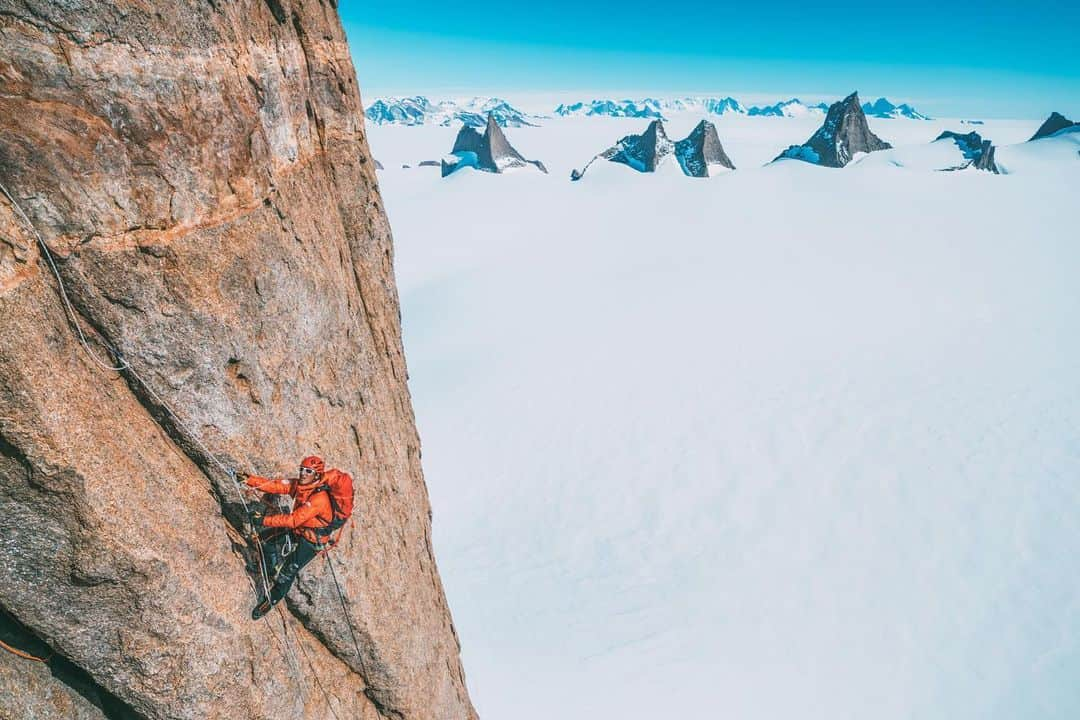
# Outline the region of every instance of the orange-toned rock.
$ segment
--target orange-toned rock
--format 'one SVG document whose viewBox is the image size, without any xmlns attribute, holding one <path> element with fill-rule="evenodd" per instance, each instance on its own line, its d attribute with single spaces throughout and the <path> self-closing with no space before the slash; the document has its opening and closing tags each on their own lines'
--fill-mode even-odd
<svg viewBox="0 0 1080 720">
<path fill-rule="evenodd" d="M 465 687 L 457 641 L 432 554 L 429 509 L 406 378 L 392 265 L 392 243 L 364 133 L 362 107 L 347 44 L 332 2 L 59 2 L 31 0 L 0 8 L 0 178 L 54 251 L 70 297 L 95 353 L 115 347 L 135 373 L 103 371 L 84 353 L 33 235 L 6 198 L 0 197 L 0 550 L 0 608 L 131 712 L 147 718 L 378 718 L 449 720 L 475 718 Z M 357 512 L 332 555 L 357 635 L 358 655 L 324 559 L 308 565 L 280 612 L 254 623 L 248 617 L 254 598 L 242 556 L 244 543 L 226 520 L 238 496 L 207 450 L 228 466 L 271 474 L 291 471 L 304 454 L 318 453 L 357 478 Z M 50 707 L 35 695 L 17 704 L 0 696 L 0 717 Z M 36 674 L 25 693 L 64 695 Z M 13 656 L 0 663 L 0 674 L 24 673 Z"/>
</svg>

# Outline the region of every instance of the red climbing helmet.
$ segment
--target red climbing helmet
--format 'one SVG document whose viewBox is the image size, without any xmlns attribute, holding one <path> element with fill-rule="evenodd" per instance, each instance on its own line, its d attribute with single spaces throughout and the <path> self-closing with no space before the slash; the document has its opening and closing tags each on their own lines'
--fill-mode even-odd
<svg viewBox="0 0 1080 720">
<path fill-rule="evenodd" d="M 325 469 L 324 461 L 319 456 L 308 456 L 303 459 L 301 463 L 301 468 L 306 468 L 314 471 L 315 473 L 320 475 L 324 473 Z"/>
</svg>

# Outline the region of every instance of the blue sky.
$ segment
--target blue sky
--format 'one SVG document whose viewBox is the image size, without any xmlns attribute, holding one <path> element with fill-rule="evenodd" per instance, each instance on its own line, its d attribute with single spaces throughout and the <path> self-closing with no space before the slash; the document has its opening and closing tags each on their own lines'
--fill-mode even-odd
<svg viewBox="0 0 1080 720">
<path fill-rule="evenodd" d="M 866 99 L 880 95 L 911 101 L 930 114 L 1039 117 L 1054 109 L 1080 113 L 1080 66 L 1075 49 L 1080 18 L 1080 2 L 987 2 L 962 5 L 918 0 L 888 7 L 848 0 L 745 2 L 728 5 L 691 0 L 670 5 L 640 0 L 604 1 L 546 0 L 534 3 L 385 2 L 365 3 L 342 0 L 340 7 L 364 94 L 552 93 L 589 95 L 606 92 L 666 94 L 689 92 L 722 93 L 752 100 L 796 95 L 810 99 L 834 99 L 856 88 Z"/>
</svg>

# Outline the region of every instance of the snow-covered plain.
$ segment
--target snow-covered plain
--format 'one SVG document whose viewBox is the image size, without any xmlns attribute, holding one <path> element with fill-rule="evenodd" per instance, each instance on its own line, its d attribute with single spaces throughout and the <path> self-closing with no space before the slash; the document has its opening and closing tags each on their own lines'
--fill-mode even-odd
<svg viewBox="0 0 1080 720">
<path fill-rule="evenodd" d="M 838 171 L 792 161 L 761 165 L 812 134 L 821 118 L 715 118 L 736 171 L 702 180 L 671 172 L 646 175 L 600 161 L 581 182 L 570 183 L 569 172 L 646 121 L 574 117 L 506 133 L 523 156 L 543 160 L 552 174 L 524 170 L 501 176 L 467 170 L 442 180 L 437 169 L 414 166 L 447 153 L 457 128 L 371 126 L 369 136 L 394 234 L 406 347 L 434 514 L 435 544 L 475 704 L 486 720 L 710 718 L 829 720 L 1080 718 L 1080 240 L 1077 229 L 1080 136 L 1008 148 L 1030 136 L 1042 119 L 965 126 L 956 121 L 869 120 L 875 133 L 897 146 L 895 162 L 865 160 Z M 977 130 L 998 145 L 998 160 L 1011 174 L 933 171 L 915 156 L 944 129 Z M 687 115 L 666 124 L 673 140 L 685 136 L 701 116 Z"/>
</svg>

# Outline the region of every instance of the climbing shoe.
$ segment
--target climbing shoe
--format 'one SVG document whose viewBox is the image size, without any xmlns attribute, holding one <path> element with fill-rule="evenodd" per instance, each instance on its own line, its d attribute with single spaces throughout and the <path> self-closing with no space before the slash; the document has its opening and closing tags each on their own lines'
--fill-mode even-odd
<svg viewBox="0 0 1080 720">
<path fill-rule="evenodd" d="M 251 612 L 251 616 L 253 620 L 257 620 L 261 618 L 271 610 L 273 606 L 273 604 L 269 598 L 263 598 L 260 602 Z"/>
</svg>

